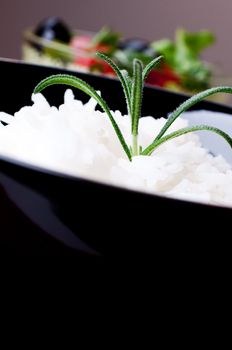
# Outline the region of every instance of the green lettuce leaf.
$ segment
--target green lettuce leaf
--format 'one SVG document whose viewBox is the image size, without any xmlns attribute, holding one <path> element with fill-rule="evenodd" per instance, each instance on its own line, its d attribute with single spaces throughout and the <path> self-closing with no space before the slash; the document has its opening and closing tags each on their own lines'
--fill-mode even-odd
<svg viewBox="0 0 232 350">
<path fill-rule="evenodd" d="M 200 55 L 204 49 L 211 45 L 215 42 L 215 37 L 210 31 L 201 31 L 194 33 L 185 31 L 184 29 L 178 29 L 176 32 L 174 41 L 164 39 L 151 43 L 151 47 L 159 54 L 163 55 L 166 62 L 172 68 L 181 76 L 183 86 L 192 90 L 199 90 L 207 88 L 209 86 L 209 82 L 211 75 L 211 71 L 207 65 L 201 60 Z"/>
</svg>

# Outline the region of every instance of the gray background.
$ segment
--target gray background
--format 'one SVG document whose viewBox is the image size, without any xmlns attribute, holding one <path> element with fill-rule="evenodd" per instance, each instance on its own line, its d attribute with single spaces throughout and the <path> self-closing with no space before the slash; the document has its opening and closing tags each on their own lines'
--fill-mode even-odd
<svg viewBox="0 0 232 350">
<path fill-rule="evenodd" d="M 97 1 L 89 0 L 10 0 L 0 0 L 0 56 L 5 57 L 20 58 L 21 53 L 20 48 L 23 30 L 28 27 L 33 26 L 45 17 L 52 15 L 57 15 L 61 16 L 74 28 L 93 30 L 98 30 L 103 24 L 110 24 L 113 28 L 122 32 L 128 37 L 133 36 L 144 37 L 150 39 L 157 39 L 165 37 L 172 38 L 176 28 L 181 26 L 189 30 L 194 31 L 202 29 L 208 29 L 213 31 L 217 37 L 217 44 L 206 51 L 204 58 L 223 66 L 223 69 L 227 74 L 232 73 L 231 63 L 232 55 L 232 0 L 226 0 L 156 0 L 101 0 Z"/>
</svg>

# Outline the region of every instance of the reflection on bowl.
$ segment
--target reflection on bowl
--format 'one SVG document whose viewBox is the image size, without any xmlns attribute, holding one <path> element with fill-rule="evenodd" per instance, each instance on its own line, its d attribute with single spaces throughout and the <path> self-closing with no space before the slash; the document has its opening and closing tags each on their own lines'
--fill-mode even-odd
<svg viewBox="0 0 232 350">
<path fill-rule="evenodd" d="M 137 262 L 145 267 L 149 259 L 151 268 L 158 264 L 186 270 L 193 265 L 200 267 L 214 258 L 215 254 L 224 261 L 230 248 L 228 233 L 221 230 L 221 224 L 230 225 L 232 209 L 177 200 L 138 192 L 44 170 L 4 157 L 0 155 L 0 202 L 1 214 L 0 229 L 1 253 L 45 254 L 52 255 L 73 256 L 83 261 L 103 261 L 103 259 L 118 259 L 127 263 Z M 43 78 L 58 71 L 55 69 L 5 61 L 0 61 L 1 82 L 5 86 L 0 103 L 0 109 L 11 113 L 17 110 L 23 105 L 30 103 L 30 94 L 35 84 Z M 164 116 L 185 99 L 185 96 L 154 88 L 145 88 L 144 114 L 154 114 L 154 101 L 156 101 L 156 116 Z M 103 93 L 105 97 L 111 95 L 112 109 L 118 108 L 124 111 L 124 100 L 118 88 L 118 81 L 79 73 L 78 75 Z M 58 105 L 64 90 L 60 85 L 46 93 L 51 103 Z M 226 106 L 203 102 L 194 107 L 231 113 L 231 109 Z M 11 82 L 13 78 L 15 82 L 14 91 L 17 91 L 12 102 L 12 89 Z M 84 99 L 84 94 L 78 93 L 78 98 Z M 227 121 L 231 123 L 231 115 Z M 21 88 L 22 80 L 24 89 Z"/>
</svg>

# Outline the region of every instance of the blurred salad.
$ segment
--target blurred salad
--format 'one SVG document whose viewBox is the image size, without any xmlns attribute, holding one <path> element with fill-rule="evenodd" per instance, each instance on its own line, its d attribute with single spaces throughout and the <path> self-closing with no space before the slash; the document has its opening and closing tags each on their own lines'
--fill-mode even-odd
<svg viewBox="0 0 232 350">
<path fill-rule="evenodd" d="M 78 69 L 110 75 L 114 75 L 114 73 L 108 65 L 95 56 L 95 52 L 99 51 L 107 54 L 118 64 L 121 69 L 127 69 L 130 73 L 132 69 L 132 62 L 135 57 L 139 58 L 145 65 L 157 56 L 164 55 L 164 61 L 158 68 L 153 70 L 147 79 L 147 83 L 156 86 L 173 89 L 181 91 L 196 92 L 210 87 L 210 79 L 212 75 L 212 69 L 201 58 L 202 51 L 215 42 L 215 37 L 210 31 L 201 31 L 194 33 L 179 28 L 176 32 L 174 40 L 164 39 L 153 41 L 137 38 L 132 38 L 124 39 L 122 35 L 108 27 L 104 27 L 97 33 L 93 34 L 77 32 L 73 32 L 63 21 L 56 17 L 52 17 L 40 23 L 32 32 L 28 33 L 26 37 L 27 45 L 27 50 L 32 49 L 37 52 L 37 59 L 47 57 L 55 62 L 72 69 Z M 29 51 L 25 51 L 24 56 L 28 56 Z M 38 38 L 43 40 L 41 43 Z"/>
</svg>

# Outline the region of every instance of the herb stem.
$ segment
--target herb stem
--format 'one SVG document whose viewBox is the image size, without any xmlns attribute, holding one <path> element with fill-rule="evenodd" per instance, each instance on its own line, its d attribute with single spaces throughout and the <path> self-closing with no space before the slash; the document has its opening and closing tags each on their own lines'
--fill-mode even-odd
<svg viewBox="0 0 232 350">
<path fill-rule="evenodd" d="M 138 135 L 132 135 L 132 156 L 136 156 L 139 155 L 138 139 Z"/>
</svg>

